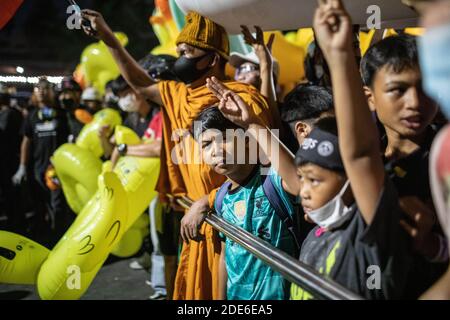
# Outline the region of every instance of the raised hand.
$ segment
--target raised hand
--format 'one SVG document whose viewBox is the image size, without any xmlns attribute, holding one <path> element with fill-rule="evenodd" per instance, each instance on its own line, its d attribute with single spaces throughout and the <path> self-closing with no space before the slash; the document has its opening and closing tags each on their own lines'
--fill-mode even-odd
<svg viewBox="0 0 450 320">
<path fill-rule="evenodd" d="M 352 24 L 350 16 L 344 7 L 341 0 L 319 0 L 319 6 L 316 10 L 314 17 L 314 30 L 317 41 L 329 63 L 334 53 L 346 52 L 350 49 L 353 53 L 352 38 Z"/>
<path fill-rule="evenodd" d="M 229 89 L 215 77 L 211 77 L 213 78 L 207 79 L 206 87 L 219 99 L 219 103 L 218 108 L 226 118 L 241 127 L 245 128 L 245 129 L 249 127 L 249 125 L 256 122 L 251 111 L 249 107 L 242 99 L 239 95 Z"/>
<path fill-rule="evenodd" d="M 256 33 L 256 37 L 253 37 L 247 26 L 241 25 L 241 30 L 244 37 L 245 42 L 253 48 L 261 63 L 265 62 L 272 63 L 273 60 L 271 52 L 275 34 L 271 34 L 267 43 L 265 44 L 262 30 L 259 26 L 255 26 Z"/>
<path fill-rule="evenodd" d="M 113 41 L 115 40 L 115 36 L 101 14 L 101 13 L 89 9 L 85 9 L 81 11 L 81 16 L 83 20 L 87 20 L 91 24 L 82 24 L 83 31 L 89 36 L 94 37 L 100 40 L 102 40 L 108 45 L 113 45 Z"/>
</svg>

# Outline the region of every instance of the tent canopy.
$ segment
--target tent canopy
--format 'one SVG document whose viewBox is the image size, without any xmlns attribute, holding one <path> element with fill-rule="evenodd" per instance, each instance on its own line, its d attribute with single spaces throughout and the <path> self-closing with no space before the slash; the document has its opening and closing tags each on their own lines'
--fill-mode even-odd
<svg viewBox="0 0 450 320">
<path fill-rule="evenodd" d="M 244 24 L 249 26 L 256 25 L 261 26 L 265 31 L 274 30 L 292 30 L 304 27 L 311 27 L 313 15 L 317 4 L 317 0 L 176 0 L 177 4 L 184 12 L 195 11 L 211 19 L 225 27 L 230 34 L 236 34 L 240 33 L 240 25 Z M 403 27 L 414 26 L 416 23 L 417 14 L 411 9 L 403 4 L 398 0 L 344 0 L 347 9 L 350 13 L 355 24 L 359 24 L 364 27 L 372 12 L 367 14 L 368 7 L 375 5 L 380 8 L 381 18 L 383 28 L 392 27 Z"/>
</svg>

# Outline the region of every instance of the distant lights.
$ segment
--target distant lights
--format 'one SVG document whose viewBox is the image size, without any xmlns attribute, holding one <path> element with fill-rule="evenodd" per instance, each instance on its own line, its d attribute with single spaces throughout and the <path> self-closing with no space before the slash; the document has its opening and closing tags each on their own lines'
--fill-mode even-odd
<svg viewBox="0 0 450 320">
<path fill-rule="evenodd" d="M 63 77 L 64 76 L 40 76 L 38 77 L 34 76 L 32 77 L 20 76 L 0 75 L 0 83 L 20 83 L 37 84 L 41 78 L 45 78 L 50 82 L 54 84 L 58 84 L 62 81 Z M 18 70 L 15 71 L 19 72 Z"/>
<path fill-rule="evenodd" d="M 23 74 L 24 72 L 24 68 L 20 66 L 17 66 L 16 68 L 16 72 L 20 74 Z"/>
</svg>

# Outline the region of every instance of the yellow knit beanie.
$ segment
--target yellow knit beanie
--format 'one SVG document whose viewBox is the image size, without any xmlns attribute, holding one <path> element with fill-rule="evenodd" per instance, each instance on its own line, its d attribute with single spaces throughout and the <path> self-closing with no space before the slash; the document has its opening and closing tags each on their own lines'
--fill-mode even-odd
<svg viewBox="0 0 450 320">
<path fill-rule="evenodd" d="M 229 43 L 228 36 L 224 28 L 211 20 L 195 12 L 190 11 L 186 17 L 186 23 L 184 27 L 181 31 L 176 41 L 176 44 L 182 43 L 186 43 L 195 47 L 202 49 L 215 51 L 216 52 L 226 59 L 228 59 L 229 51 Z"/>
</svg>

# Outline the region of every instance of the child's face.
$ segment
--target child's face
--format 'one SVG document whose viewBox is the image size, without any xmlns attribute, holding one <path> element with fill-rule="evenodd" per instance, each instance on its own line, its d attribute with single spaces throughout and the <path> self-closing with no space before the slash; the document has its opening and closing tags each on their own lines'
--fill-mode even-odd
<svg viewBox="0 0 450 320">
<path fill-rule="evenodd" d="M 321 208 L 336 196 L 343 187 L 346 181 L 346 179 L 341 175 L 333 171 L 321 167 L 317 165 L 308 163 L 297 168 L 297 173 L 300 179 L 300 191 L 301 203 L 304 211 L 307 215 L 311 211 Z"/>
<path fill-rule="evenodd" d="M 400 72 L 396 72 L 391 68 L 386 66 L 377 72 L 372 89 L 370 89 L 372 95 L 369 100 L 370 105 L 375 109 L 380 120 L 386 128 L 387 131 L 391 130 L 404 138 L 413 138 L 423 133 L 427 127 L 431 124 L 437 112 L 437 106 L 423 91 L 421 74 L 419 68 L 407 68 Z"/>
<path fill-rule="evenodd" d="M 246 164 L 248 160 L 248 149 L 245 144 L 246 142 L 237 137 L 227 139 L 226 134 L 218 130 L 210 129 L 205 131 L 204 131 L 200 137 L 199 143 L 202 151 L 203 161 L 210 166 L 218 174 L 227 176 L 233 173 L 238 172 L 242 165 Z M 243 147 L 245 155 L 237 146 L 238 141 L 244 143 Z"/>
</svg>

